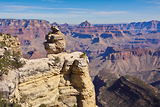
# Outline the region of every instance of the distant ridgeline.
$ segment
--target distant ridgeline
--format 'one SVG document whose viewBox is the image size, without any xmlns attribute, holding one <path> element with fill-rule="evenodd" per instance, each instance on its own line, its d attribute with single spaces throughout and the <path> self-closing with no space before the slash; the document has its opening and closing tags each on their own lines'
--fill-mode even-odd
<svg viewBox="0 0 160 107">
<path fill-rule="evenodd" d="M 57 25 L 61 32 L 65 34 L 66 41 L 66 47 L 67 49 L 71 49 L 73 51 L 83 51 L 85 50 L 92 53 L 98 53 L 102 51 L 105 51 L 104 47 L 111 46 L 117 46 L 120 48 L 128 47 L 130 48 L 139 47 L 139 46 L 144 48 L 147 47 L 151 48 L 158 47 L 158 43 L 160 40 L 157 38 L 149 35 L 153 35 L 157 36 L 160 31 L 160 22 L 158 21 L 140 22 L 134 23 L 136 22 L 125 24 L 97 24 L 93 25 L 87 21 L 83 22 L 78 25 L 70 25 L 66 23 L 64 24 L 50 23 L 48 21 L 42 20 L 17 19 L 0 19 L 0 32 L 3 33 L 9 33 L 14 36 L 17 35 L 17 38 L 18 37 L 22 47 L 22 51 L 23 55 L 27 54 L 27 52 L 34 52 L 35 57 L 29 55 L 27 55 L 34 59 L 37 55 L 37 58 L 44 57 L 46 53 L 41 43 L 44 42 L 45 35 L 49 32 L 52 25 Z M 76 40 L 79 39 L 78 41 Z"/>
</svg>

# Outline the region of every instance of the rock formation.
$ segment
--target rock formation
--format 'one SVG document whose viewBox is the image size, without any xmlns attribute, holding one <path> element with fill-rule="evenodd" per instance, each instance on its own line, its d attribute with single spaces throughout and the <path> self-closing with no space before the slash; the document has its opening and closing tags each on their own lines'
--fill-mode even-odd
<svg viewBox="0 0 160 107">
<path fill-rule="evenodd" d="M 92 23 L 91 25 L 86 19 L 86 21 L 81 23 L 81 24 L 78 25 L 78 27 L 92 27 Z"/>
<path fill-rule="evenodd" d="M 98 54 L 104 51 L 107 46 L 116 46 L 122 49 L 126 47 L 130 48 L 139 47 L 153 49 L 160 47 L 160 43 L 158 37 L 159 37 L 159 33 L 155 33 L 160 31 L 160 21 L 142 22 L 126 24 L 114 24 L 116 25 L 101 24 L 93 25 L 87 21 L 83 22 L 76 26 L 76 25 L 61 24 L 53 23 L 52 24 L 44 20 L 32 20 L 4 19 L 0 19 L 0 32 L 5 33 L 9 33 L 14 36 L 17 35 L 20 41 L 23 55 L 30 51 L 32 51 L 35 49 L 44 53 L 45 49 L 43 48 L 43 44 L 45 35 L 49 32 L 52 25 L 57 25 L 61 32 L 65 34 L 66 47 L 67 49 L 71 49 L 73 51 L 88 51 L 88 53 L 94 54 L 94 57 L 97 52 Z M 93 40 L 97 39 L 98 37 L 101 42 L 94 42 Z M 136 35 L 136 33 L 138 33 L 141 32 L 141 34 Z M 151 32 L 152 31 L 154 32 L 147 34 L 149 33 L 146 32 Z M 134 35 L 130 32 L 133 31 Z"/>
<path fill-rule="evenodd" d="M 122 29 L 124 29 L 132 31 L 134 33 L 141 33 L 139 32 L 144 33 L 149 33 L 151 31 L 158 31 L 158 33 L 160 28 L 159 25 L 160 27 L 160 22 L 156 20 L 151 20 L 153 21 L 143 22 L 134 22 L 126 24 L 114 24 L 117 28 Z"/>
<path fill-rule="evenodd" d="M 13 37 L 9 34 L 7 34 L 1 33 L 0 36 L 0 47 L 2 48 L 7 47 L 7 51 L 8 50 L 12 53 L 10 54 L 16 53 L 20 55 L 22 58 L 22 54 L 19 40 L 17 37 Z"/>
<path fill-rule="evenodd" d="M 84 59 L 79 57 L 84 53 L 79 52 L 76 52 L 72 53 L 66 53 L 52 54 L 48 55 L 48 58 L 37 59 L 33 60 L 28 60 L 25 66 L 24 67 L 19 69 L 19 77 L 20 75 L 18 88 L 20 101 L 23 101 L 24 98 L 26 102 L 22 102 L 24 107 L 30 105 L 37 107 L 41 104 L 45 104 L 49 106 L 54 106 L 58 105 L 64 107 L 74 107 L 72 106 L 76 105 L 79 107 L 95 107 L 95 97 L 94 86 L 91 81 L 88 70 L 88 59 L 85 55 Z"/>
<path fill-rule="evenodd" d="M 49 107 L 71 107 L 75 106 L 80 107 L 96 107 L 95 94 L 94 86 L 89 75 L 88 62 L 89 62 L 88 57 L 84 54 L 86 53 L 79 52 L 75 52 L 71 53 L 69 52 L 59 53 L 61 52 L 65 49 L 65 45 L 64 36 L 59 30 L 56 26 L 52 26 L 52 34 L 47 35 L 46 38 L 47 42 L 44 43 L 47 53 L 48 53 L 47 58 L 35 59 L 29 60 L 21 58 L 27 63 L 23 66 L 24 67 L 15 70 L 11 70 L 8 75 L 3 75 L 2 79 L 0 82 L 0 91 L 1 91 L 4 98 L 10 98 L 14 95 L 18 98 L 19 102 L 22 106 L 23 107 L 28 107 L 30 106 L 37 107 L 43 104 L 47 105 Z M 63 44 L 59 47 L 58 43 Z"/>
<path fill-rule="evenodd" d="M 105 68 L 101 71 L 99 73 L 95 78 L 94 81 L 95 86 L 97 86 L 96 91 L 98 92 L 97 95 L 97 103 L 99 107 L 159 107 L 160 105 L 160 94 L 157 89 L 139 79 L 128 75 L 120 77 L 112 71 Z"/>
<path fill-rule="evenodd" d="M 46 38 L 47 42 L 44 42 L 45 49 L 47 52 L 47 54 L 52 54 L 50 53 L 56 54 L 62 52 L 64 49 L 65 51 L 66 46 L 65 43 L 64 34 L 62 33 L 61 32 L 56 25 L 54 25 L 51 27 L 52 33 L 47 35 L 46 34 L 45 40 Z"/>
</svg>

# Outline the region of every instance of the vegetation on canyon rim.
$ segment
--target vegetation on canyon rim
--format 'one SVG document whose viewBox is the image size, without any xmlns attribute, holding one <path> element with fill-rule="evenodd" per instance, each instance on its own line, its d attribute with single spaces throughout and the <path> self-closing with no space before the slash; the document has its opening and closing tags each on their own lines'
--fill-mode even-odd
<svg viewBox="0 0 160 107">
<path fill-rule="evenodd" d="M 19 105 L 17 100 L 15 100 L 15 97 L 14 97 L 12 102 L 11 102 L 8 100 L 2 98 L 2 93 L 0 91 L 0 107 L 21 107 L 21 105 Z"/>
<path fill-rule="evenodd" d="M 21 56 L 20 58 L 20 54 L 16 53 L 13 51 L 12 55 L 6 48 L 5 50 L 2 57 L 0 59 L 0 76 L 4 75 L 2 74 L 7 74 L 9 70 L 14 69 L 16 69 L 22 67 L 25 63 L 25 62 L 20 60 Z M 0 46 L 1 48 L 8 47 L 3 40 L 1 43 L 0 41 Z M 8 39 L 6 38 L 11 38 L 11 35 L 9 34 L 6 35 L 8 36 L 4 36 L 4 40 Z M 3 35 L 1 34 L 0 34 L 1 36 Z"/>
</svg>

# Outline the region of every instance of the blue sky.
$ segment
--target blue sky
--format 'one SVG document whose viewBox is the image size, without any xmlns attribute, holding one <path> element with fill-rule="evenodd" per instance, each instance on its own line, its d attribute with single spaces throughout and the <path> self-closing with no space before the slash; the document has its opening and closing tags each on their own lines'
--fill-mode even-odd
<svg viewBox="0 0 160 107">
<path fill-rule="evenodd" d="M 160 20 L 160 0 L 0 0 L 0 18 L 17 19 L 41 19 L 49 21 L 51 23 L 56 22 L 60 24 L 66 23 L 71 24 L 78 24 L 86 20 L 93 24 L 104 24 L 125 23 L 136 22 L 145 21 L 156 20 Z"/>
</svg>

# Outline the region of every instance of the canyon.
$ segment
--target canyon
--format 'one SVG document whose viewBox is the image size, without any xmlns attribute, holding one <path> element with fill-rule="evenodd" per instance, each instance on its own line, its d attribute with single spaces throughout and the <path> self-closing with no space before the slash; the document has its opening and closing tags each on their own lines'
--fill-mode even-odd
<svg viewBox="0 0 160 107">
<path fill-rule="evenodd" d="M 64 34 L 64 38 L 66 42 L 66 47 L 63 54 L 58 54 L 58 56 L 63 56 L 60 59 L 64 65 L 58 65 L 57 67 L 61 66 L 62 70 L 67 69 L 69 73 L 65 74 L 61 73 L 55 75 L 60 75 L 60 81 L 57 87 L 61 92 L 61 79 L 65 79 L 65 84 L 69 82 L 72 83 L 70 76 L 67 76 L 74 74 L 73 66 L 76 62 L 75 59 L 81 62 L 88 61 L 88 59 L 84 58 L 78 58 L 84 53 L 74 53 L 78 51 L 84 52 L 88 56 L 89 60 L 89 65 L 85 64 L 85 67 L 89 67 L 89 74 L 86 73 L 88 79 L 90 74 L 91 78 L 91 79 L 86 81 L 93 81 L 96 91 L 96 98 L 98 106 L 107 106 L 104 102 L 109 98 L 102 95 L 107 93 L 112 96 L 116 96 L 115 93 L 120 96 L 127 95 L 131 92 L 129 90 L 128 93 L 117 93 L 126 88 L 124 88 L 118 85 L 120 83 L 134 90 L 138 89 L 138 93 L 141 93 L 140 96 L 144 96 L 142 90 L 144 90 L 148 90 L 147 86 L 149 89 L 155 92 L 150 95 L 154 97 L 149 97 L 149 103 L 144 99 L 135 101 L 129 100 L 136 105 L 140 102 L 144 102 L 144 105 L 150 106 L 150 102 L 151 103 L 158 104 L 153 101 L 156 95 L 159 93 L 156 89 L 160 90 L 160 84 L 159 80 L 160 70 L 160 48 L 160 37 L 159 39 L 160 31 L 160 21 L 139 22 L 135 22 L 126 24 L 91 24 L 87 21 L 83 22 L 78 25 L 61 24 L 57 24 L 56 22 L 50 24 L 49 22 L 44 20 L 12 19 L 0 19 L 0 33 L 8 33 L 19 38 L 21 45 L 23 57 L 29 59 L 26 60 L 27 64 L 32 65 L 40 64 L 41 61 L 46 63 L 44 68 L 42 69 L 46 70 L 51 60 L 46 59 L 47 53 L 44 48 L 43 43 L 49 43 L 49 41 L 44 39 L 44 38 L 51 33 L 51 26 L 56 25 L 60 31 Z M 22 72 L 26 72 L 26 74 L 22 73 L 24 77 L 22 83 L 22 87 L 19 88 L 23 94 L 27 93 L 27 96 L 29 93 L 24 91 L 28 88 L 24 87 L 23 86 L 25 83 L 27 87 L 31 86 L 40 87 L 37 85 L 28 79 L 32 77 L 32 72 L 34 76 L 35 68 L 39 72 L 37 78 L 32 78 L 36 81 L 46 82 L 44 84 L 51 84 L 47 82 L 51 79 L 49 76 L 50 72 L 40 80 L 38 76 L 42 73 L 38 65 L 38 69 L 31 66 L 32 71 L 25 69 L 21 69 Z M 75 86 L 68 85 L 64 88 L 69 91 L 75 91 L 72 97 L 72 94 L 70 99 L 66 98 L 59 93 L 58 96 L 62 97 L 62 102 L 56 100 L 57 104 L 65 105 L 65 101 L 71 100 L 78 101 L 79 97 L 74 96 L 81 96 L 81 91 L 75 92 L 79 89 Z M 112 104 L 115 100 L 119 100 L 115 104 L 122 102 L 121 104 L 126 106 L 125 96 L 123 100 L 115 99 L 108 100 L 108 104 Z M 62 68 L 69 62 L 65 62 L 63 58 L 67 59 L 70 63 L 70 60 L 74 59 L 69 66 L 72 68 Z M 132 80 L 136 80 L 143 84 L 152 84 L 143 86 L 143 89 L 139 89 L 140 86 Z M 50 98 L 44 92 L 43 96 L 38 96 L 32 95 L 36 98 Z M 103 90 L 108 90 L 109 87 L 116 87 L 117 85 L 119 89 L 112 90 L 113 88 L 106 92 Z M 29 97 L 28 104 L 34 104 L 39 101 L 31 102 L 31 97 Z M 90 93 L 93 87 L 91 82 L 91 84 L 84 86 L 87 87 L 91 87 Z M 53 56 L 54 62 L 57 55 Z M 129 96 L 126 97 L 132 99 L 136 99 Z M 72 106 L 78 103 L 70 103 Z M 110 81 L 112 82 L 106 83 L 104 81 Z M 145 91 L 145 96 L 149 96 Z M 132 95 L 136 96 L 137 92 Z M 155 98 L 159 100 L 159 96 Z M 40 61 L 39 58 L 43 58 Z M 134 83 L 134 86 L 130 85 Z M 59 80 L 59 77 L 56 78 Z M 70 50 L 68 54 L 68 50 Z M 44 89 L 47 87 L 43 87 Z M 50 90 L 49 88 L 46 90 Z M 106 88 L 107 83 L 108 85 Z M 158 89 L 153 88 L 155 87 Z"/>
<path fill-rule="evenodd" d="M 105 49 L 109 46 L 114 46 L 120 48 L 130 48 L 139 47 L 153 49 L 159 48 L 159 31 L 160 27 L 159 21 L 140 22 L 127 24 L 111 24 L 113 25 L 105 24 L 98 24 L 93 25 L 91 24 L 87 21 L 83 22 L 78 25 L 70 25 L 66 23 L 61 25 L 56 23 L 55 22 L 50 24 L 48 21 L 42 20 L 35 20 L 19 19 L 21 20 L 15 19 L 1 19 L 0 22 L 0 32 L 3 33 L 8 33 L 19 38 L 21 44 L 22 50 L 23 55 L 27 54 L 27 52 L 36 50 L 45 53 L 45 51 L 42 44 L 45 40 L 44 41 L 45 35 L 52 29 L 50 29 L 52 25 L 57 25 L 60 30 L 65 34 L 66 44 L 66 49 L 70 49 L 73 51 L 77 51 L 79 50 L 94 54 L 99 54 L 105 51 Z M 135 31 L 132 30 L 134 29 Z M 41 54 L 40 57 L 42 56 Z"/>
</svg>

